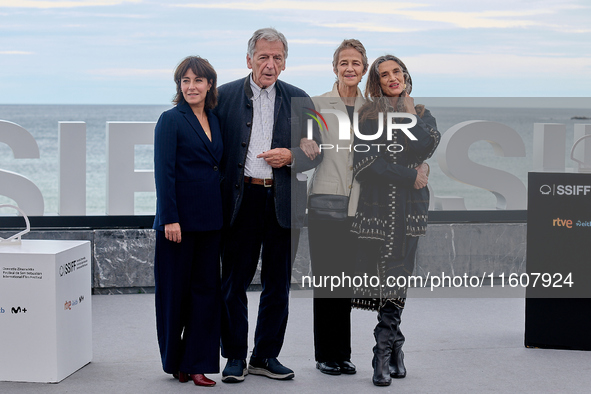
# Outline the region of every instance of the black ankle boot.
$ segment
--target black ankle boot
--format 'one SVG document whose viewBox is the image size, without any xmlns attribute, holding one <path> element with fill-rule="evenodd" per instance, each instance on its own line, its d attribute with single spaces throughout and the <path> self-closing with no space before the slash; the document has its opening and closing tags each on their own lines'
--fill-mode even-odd
<svg viewBox="0 0 591 394">
<path fill-rule="evenodd" d="M 376 345 L 374 348 L 374 356 L 372 360 L 372 365 L 374 372 L 372 380 L 374 385 L 379 386 L 389 386 L 391 383 L 391 377 L 389 373 L 388 365 L 389 359 L 389 354 L 387 355 Z"/>
<path fill-rule="evenodd" d="M 402 309 L 397 308 L 397 312 L 394 313 L 394 318 L 397 322 L 398 329 L 394 340 L 392 352 L 390 359 L 389 366 L 390 377 L 398 379 L 406 377 L 406 369 L 404 363 L 404 354 L 402 348 L 405 341 L 405 338 L 400 329 L 401 317 Z"/>
<path fill-rule="evenodd" d="M 392 347 L 398 330 L 397 321 L 395 318 L 396 311 L 398 307 L 388 301 L 378 312 L 378 323 L 374 330 L 374 336 L 376 340 L 376 344 L 373 349 L 374 355 L 372 362 L 372 366 L 374 370 L 372 381 L 377 386 L 387 386 L 391 384 L 391 379 L 389 366 Z"/>
<path fill-rule="evenodd" d="M 389 366 L 389 371 L 392 378 L 400 379 L 406 377 L 406 369 L 404 363 L 404 354 L 401 346 L 394 349 L 391 356 Z"/>
</svg>

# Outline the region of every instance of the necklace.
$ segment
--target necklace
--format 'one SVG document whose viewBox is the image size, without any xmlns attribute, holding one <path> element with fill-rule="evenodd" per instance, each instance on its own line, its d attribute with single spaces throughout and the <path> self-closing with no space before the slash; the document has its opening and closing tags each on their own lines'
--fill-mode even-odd
<svg viewBox="0 0 591 394">
<path fill-rule="evenodd" d="M 206 127 L 204 126 L 208 125 L 207 117 L 204 112 L 202 115 L 196 115 L 197 118 L 201 125 L 204 132 L 210 141 L 212 140 L 211 133 L 211 131 L 206 130 Z"/>
</svg>

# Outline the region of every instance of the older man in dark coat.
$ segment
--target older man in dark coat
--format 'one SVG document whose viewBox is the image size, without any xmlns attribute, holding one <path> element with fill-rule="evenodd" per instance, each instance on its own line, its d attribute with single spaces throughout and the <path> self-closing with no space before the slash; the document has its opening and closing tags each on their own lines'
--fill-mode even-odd
<svg viewBox="0 0 591 394">
<path fill-rule="evenodd" d="M 288 47 L 284 36 L 273 28 L 256 30 L 248 43 L 247 65 L 253 72 L 248 76 L 219 87 L 219 104 L 215 111 L 220 121 L 224 147 L 222 163 L 222 190 L 225 221 L 222 257 L 222 295 L 224 303 L 222 314 L 222 354 L 228 361 L 222 375 L 222 382 L 242 382 L 247 373 L 263 375 L 275 379 L 287 380 L 294 377 L 294 372 L 280 363 L 277 359 L 283 343 L 287 321 L 291 268 L 305 213 L 306 199 L 306 176 L 301 173 L 315 167 L 323 157 L 318 154 L 319 135 L 315 129 L 314 140 L 300 146 L 300 140 L 305 137 L 304 120 L 300 111 L 292 109 L 292 104 L 304 103 L 303 107 L 313 108 L 312 102 L 304 91 L 277 79 L 285 65 Z M 248 320 L 246 291 L 254 276 L 261 251 L 262 255 L 261 280 L 262 287 L 253 353 L 247 368 L 246 361 L 248 346 Z"/>
</svg>

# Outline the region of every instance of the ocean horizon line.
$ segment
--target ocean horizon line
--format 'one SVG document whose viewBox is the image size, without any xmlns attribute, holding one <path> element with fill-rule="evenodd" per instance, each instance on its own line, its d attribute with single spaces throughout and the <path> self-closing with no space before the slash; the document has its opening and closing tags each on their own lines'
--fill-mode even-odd
<svg viewBox="0 0 591 394">
<path fill-rule="evenodd" d="M 522 108 L 547 108 L 562 109 L 585 110 L 591 111 L 591 97 L 506 97 L 500 96 L 496 97 L 468 96 L 425 97 L 419 96 L 411 96 L 418 103 L 432 107 L 443 108 Z M 172 102 L 168 103 L 0 103 L 0 106 L 107 106 L 175 106 Z M 446 101 L 451 99 L 451 103 Z"/>
</svg>

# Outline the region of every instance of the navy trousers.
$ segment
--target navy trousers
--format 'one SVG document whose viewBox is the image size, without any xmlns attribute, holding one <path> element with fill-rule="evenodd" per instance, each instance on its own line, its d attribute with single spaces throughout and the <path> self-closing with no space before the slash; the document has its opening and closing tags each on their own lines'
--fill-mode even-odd
<svg viewBox="0 0 591 394">
<path fill-rule="evenodd" d="M 233 225 L 225 231 L 222 250 L 222 296 L 223 300 L 222 321 L 222 356 L 231 359 L 245 359 L 248 351 L 248 316 L 246 291 L 253 279 L 260 256 L 262 257 L 261 276 L 262 292 L 260 298 L 253 353 L 256 357 L 269 358 L 278 357 L 282 346 L 287 323 L 291 269 L 299 238 L 299 229 L 288 229 L 280 227 L 276 219 L 273 188 L 267 188 L 261 185 L 246 184 L 240 209 Z"/>
<path fill-rule="evenodd" d="M 183 372 L 185 373 L 219 373 L 220 313 L 221 306 L 220 285 L 220 249 L 221 231 L 193 232 L 182 232 L 182 243 L 167 241 L 163 231 L 156 231 L 155 278 L 156 319 L 158 339 L 164 372 L 169 373 Z"/>
</svg>

